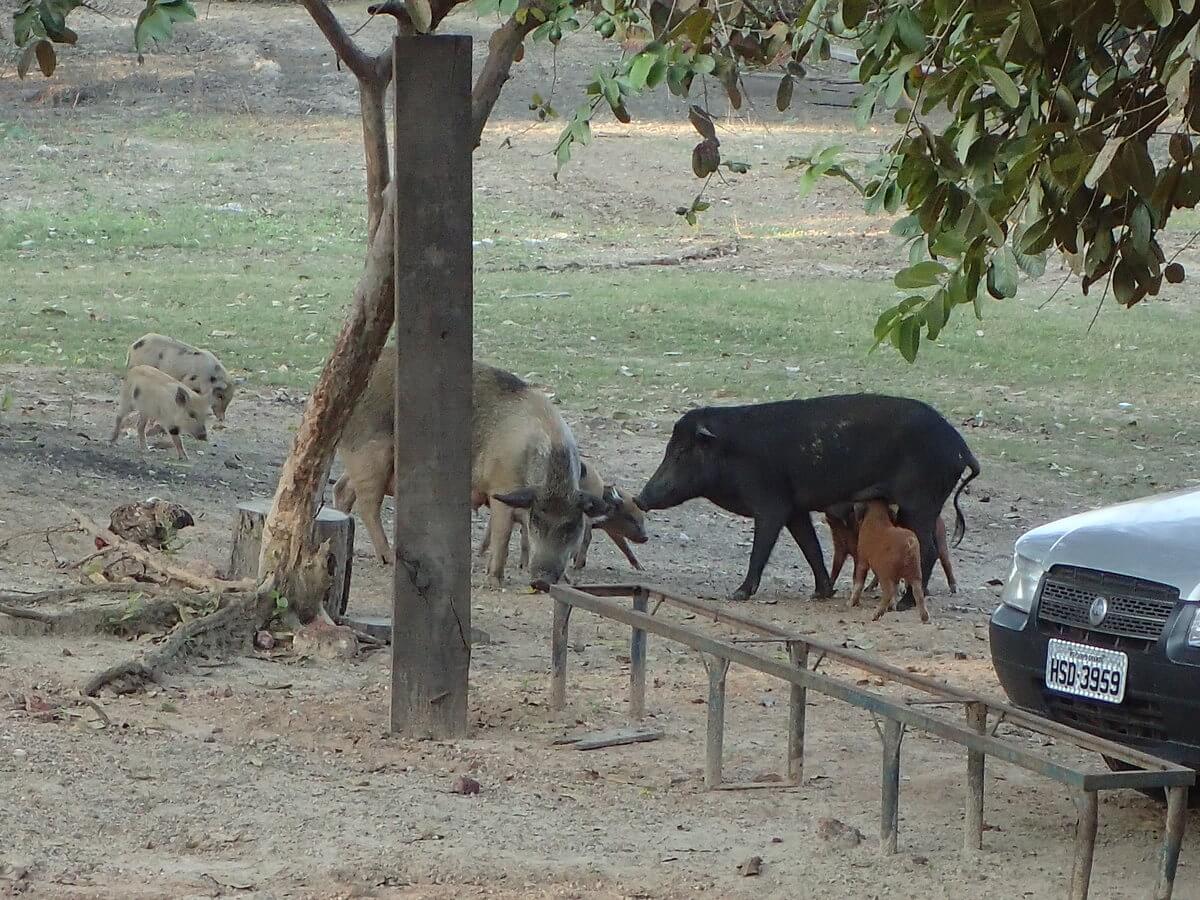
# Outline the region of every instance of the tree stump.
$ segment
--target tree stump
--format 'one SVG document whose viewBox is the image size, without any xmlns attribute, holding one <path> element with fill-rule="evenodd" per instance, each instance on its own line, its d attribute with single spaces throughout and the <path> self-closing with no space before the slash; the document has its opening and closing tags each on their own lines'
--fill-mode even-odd
<svg viewBox="0 0 1200 900">
<path fill-rule="evenodd" d="M 323 601 L 324 609 L 336 620 L 340 620 L 347 608 L 350 590 L 355 529 L 352 517 L 330 507 L 321 507 L 316 519 L 316 540 L 318 545 L 329 539 L 334 563 L 334 570 L 331 574 L 330 587 Z M 266 498 L 239 504 L 232 537 L 232 548 L 228 574 L 230 578 L 257 578 L 263 527 L 272 505 L 272 499 Z"/>
</svg>

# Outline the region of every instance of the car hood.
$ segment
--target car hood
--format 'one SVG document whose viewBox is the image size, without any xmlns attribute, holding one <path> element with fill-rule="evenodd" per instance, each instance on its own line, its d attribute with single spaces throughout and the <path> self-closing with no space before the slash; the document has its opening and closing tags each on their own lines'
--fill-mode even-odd
<svg viewBox="0 0 1200 900">
<path fill-rule="evenodd" d="M 1186 490 L 1126 502 L 1071 516 L 1033 529 L 1017 541 L 1015 551 L 1047 568 L 1054 565 L 1070 565 L 1130 576 L 1169 585 L 1178 589 L 1182 598 L 1200 600 L 1200 490 Z"/>
</svg>

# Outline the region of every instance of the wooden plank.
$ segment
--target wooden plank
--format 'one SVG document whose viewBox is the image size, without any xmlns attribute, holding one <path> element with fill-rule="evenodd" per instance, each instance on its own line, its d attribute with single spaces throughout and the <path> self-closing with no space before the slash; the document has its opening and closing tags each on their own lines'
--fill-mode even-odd
<svg viewBox="0 0 1200 900">
<path fill-rule="evenodd" d="M 645 716 L 646 647 L 646 632 L 636 627 L 631 630 L 630 649 L 630 718 L 636 722 Z M 643 589 L 638 589 L 633 596 L 633 610 L 646 614 L 648 607 L 648 593 Z"/>
<path fill-rule="evenodd" d="M 560 600 L 555 599 L 552 616 L 551 677 L 549 704 L 552 710 L 561 710 L 565 704 L 568 642 L 569 638 L 569 621 L 572 607 Z"/>
<path fill-rule="evenodd" d="M 707 713 L 705 783 L 707 789 L 712 790 L 718 787 L 722 780 L 724 724 L 725 715 L 726 681 L 729 663 L 727 659 L 718 654 L 702 654 L 709 681 Z"/>
<path fill-rule="evenodd" d="M 900 783 L 900 753 L 904 730 L 902 723 L 886 718 L 882 732 L 881 795 L 880 850 L 885 855 L 895 854 L 897 849 L 899 789 Z"/>
<path fill-rule="evenodd" d="M 1088 900 L 1098 825 L 1098 799 L 1095 791 L 1085 791 L 1076 797 L 1078 812 L 1071 880 L 1068 897 L 1072 900 Z"/>
<path fill-rule="evenodd" d="M 795 784 L 803 784 L 807 694 L 807 690 L 804 686 L 792 684 L 790 688 L 787 760 L 787 777 Z M 793 666 L 807 671 L 808 647 L 802 642 L 788 642 L 789 660 Z"/>
<path fill-rule="evenodd" d="M 661 729 L 642 727 L 630 727 L 590 733 L 582 735 L 565 737 L 555 740 L 552 744 L 560 746 L 569 746 L 577 750 L 592 750 L 635 743 L 650 742 L 660 739 L 665 735 Z"/>
<path fill-rule="evenodd" d="M 967 777 L 964 825 L 964 849 L 968 851 L 977 851 L 982 849 L 982 840 L 984 815 L 985 755 L 976 750 L 967 750 Z M 985 734 L 987 729 L 987 706 L 979 703 L 970 703 L 966 709 L 967 724 L 978 734 Z"/>
<path fill-rule="evenodd" d="M 1160 862 L 1160 868 L 1154 896 L 1155 900 L 1171 900 L 1174 886 L 1179 857 L 1187 819 L 1187 802 L 1188 790 L 1186 786 L 1170 788 L 1167 793 L 1167 808 L 1166 825 Z"/>
<path fill-rule="evenodd" d="M 467 733 L 467 696 L 470 655 L 470 467 L 472 388 L 472 227 L 471 38 L 457 35 L 413 35 L 394 38 L 395 134 L 395 281 L 396 303 L 395 553 L 393 622 L 405 624 L 393 634 L 391 729 L 413 737 L 447 738 Z"/>
</svg>

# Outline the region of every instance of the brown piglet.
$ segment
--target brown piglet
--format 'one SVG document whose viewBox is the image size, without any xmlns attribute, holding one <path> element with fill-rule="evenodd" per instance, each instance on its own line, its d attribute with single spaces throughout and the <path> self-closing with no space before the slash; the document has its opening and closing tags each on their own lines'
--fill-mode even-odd
<svg viewBox="0 0 1200 900">
<path fill-rule="evenodd" d="M 912 531 L 893 524 L 892 513 L 883 500 L 873 500 L 863 504 L 854 504 L 854 515 L 858 525 L 857 554 L 855 558 L 854 583 L 850 604 L 853 608 L 859 605 L 868 569 L 877 575 L 881 588 L 881 600 L 871 620 L 878 620 L 892 605 L 900 581 L 904 581 L 912 590 L 921 621 L 928 624 L 929 618 L 923 591 L 919 540 Z"/>
<path fill-rule="evenodd" d="M 833 556 L 830 574 L 830 581 L 835 583 L 847 558 L 855 559 L 857 547 L 857 530 L 851 504 L 842 504 L 825 510 L 824 517 L 830 531 L 833 545 Z M 952 565 L 944 522 L 940 516 L 935 520 L 935 542 L 939 560 L 945 574 L 950 594 L 956 594 L 957 586 Z M 871 590 L 879 583 L 876 577 L 866 589 Z"/>
</svg>

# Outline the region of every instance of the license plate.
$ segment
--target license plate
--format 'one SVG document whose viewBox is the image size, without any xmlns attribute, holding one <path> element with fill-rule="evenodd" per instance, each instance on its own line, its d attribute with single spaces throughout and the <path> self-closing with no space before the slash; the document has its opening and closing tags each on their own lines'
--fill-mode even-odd
<svg viewBox="0 0 1200 900">
<path fill-rule="evenodd" d="M 1050 689 L 1068 694 L 1115 704 L 1121 703 L 1125 696 L 1128 659 L 1126 653 L 1053 639 L 1048 643 L 1045 673 L 1045 685 Z"/>
</svg>

